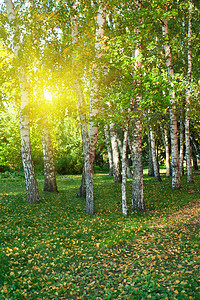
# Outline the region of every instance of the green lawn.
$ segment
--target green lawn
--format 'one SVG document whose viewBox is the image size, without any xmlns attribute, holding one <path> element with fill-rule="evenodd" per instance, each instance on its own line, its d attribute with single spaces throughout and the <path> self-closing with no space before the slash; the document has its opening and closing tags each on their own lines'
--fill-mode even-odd
<svg viewBox="0 0 200 300">
<path fill-rule="evenodd" d="M 129 216 L 126 218 L 121 216 L 121 193 L 120 184 L 114 184 L 108 175 L 94 175 L 95 193 L 95 216 L 88 216 L 85 212 L 85 200 L 76 198 L 76 194 L 81 180 L 80 176 L 74 176 L 58 180 L 59 194 L 49 194 L 42 191 L 44 181 L 38 180 L 41 202 L 36 205 L 26 203 L 25 183 L 21 179 L 16 181 L 7 179 L 0 179 L 0 299 L 128 299 L 200 299 L 200 260 L 199 253 L 200 245 L 199 241 L 200 183 L 200 173 L 194 176 L 195 184 L 187 184 L 185 175 L 181 181 L 181 189 L 176 191 L 171 190 L 171 180 L 162 175 L 162 182 L 155 182 L 154 178 L 150 178 L 144 175 L 144 187 L 146 206 L 149 213 L 131 213 L 131 181 L 128 181 L 128 194 Z"/>
</svg>

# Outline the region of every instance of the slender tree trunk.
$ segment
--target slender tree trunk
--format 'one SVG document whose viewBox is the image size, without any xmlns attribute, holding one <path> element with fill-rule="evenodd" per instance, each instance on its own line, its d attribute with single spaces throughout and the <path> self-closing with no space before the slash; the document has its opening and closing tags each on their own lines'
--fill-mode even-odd
<svg viewBox="0 0 200 300">
<path fill-rule="evenodd" d="M 180 119 L 180 158 L 179 162 L 180 176 L 183 176 L 184 172 L 184 164 L 183 166 L 184 160 L 184 123 L 183 108 L 181 104 Z"/>
<path fill-rule="evenodd" d="M 132 194 L 132 209 L 138 211 L 145 211 L 144 193 L 143 182 L 143 175 L 142 152 L 142 113 L 140 109 L 141 105 L 142 95 L 138 92 L 135 98 L 136 99 L 132 99 L 132 107 L 136 115 L 133 120 L 132 125 L 132 140 L 133 162 L 133 171 Z M 141 67 L 140 57 L 141 55 L 141 46 L 139 38 L 140 36 L 139 27 L 136 27 L 134 31 L 138 39 L 136 45 L 134 50 L 133 48 L 133 53 L 135 60 L 134 70 L 138 73 Z M 136 1 L 135 6 L 136 10 L 140 11 L 141 5 L 140 1 Z M 135 78 L 134 81 L 135 88 L 140 89 L 140 82 Z M 137 20 L 140 27 L 141 21 Z M 133 74 L 133 79 L 135 75 Z"/>
<path fill-rule="evenodd" d="M 163 142 L 165 148 L 166 162 L 166 177 L 170 177 L 171 175 L 171 171 L 170 154 L 170 149 L 168 135 L 168 130 L 166 128 L 162 128 L 162 126 L 160 126 Z"/>
<path fill-rule="evenodd" d="M 188 65 L 187 84 L 186 103 L 185 123 L 185 136 L 186 154 L 187 174 L 187 182 L 189 183 L 193 183 L 192 165 L 191 162 L 191 155 L 190 136 L 190 108 L 191 88 L 191 84 L 192 64 L 192 40 L 191 42 L 192 34 L 192 1 L 189 1 L 189 11 L 188 30 Z"/>
<path fill-rule="evenodd" d="M 97 125 L 94 121 L 95 116 L 97 116 L 99 110 L 98 105 L 99 100 L 97 97 L 98 89 L 98 85 L 97 81 L 99 78 L 99 73 L 100 71 L 96 63 L 93 64 L 93 69 L 91 83 L 90 105 L 90 112 L 89 129 L 90 149 L 93 161 L 93 166 L 95 161 L 95 156 L 97 141 L 98 126 Z M 101 39 L 104 37 L 104 29 L 105 17 L 105 13 L 100 5 L 98 10 L 97 17 L 97 26 L 95 44 L 96 55 L 97 59 L 100 59 L 102 55 L 101 49 L 102 45 Z"/>
<path fill-rule="evenodd" d="M 89 172 L 93 172 L 97 140 L 98 127 L 93 118 L 97 115 L 98 111 L 98 100 L 96 96 L 98 89 L 97 81 L 99 72 L 95 63 L 94 62 L 93 68 L 91 84 L 90 105 L 90 114 L 89 129 L 88 138 L 85 137 L 85 142 L 87 139 L 89 143 L 87 147 L 84 147 L 85 150 L 88 149 L 90 158 L 86 158 L 84 154 L 84 171 L 83 169 L 81 184 L 78 192 L 77 197 L 86 197 L 86 204 L 87 202 L 87 188 L 88 190 L 87 184 L 93 184 L 93 180 L 91 180 L 91 175 L 89 180 L 87 180 L 88 174 L 87 168 L 89 161 L 91 164 Z M 104 34 L 104 29 L 103 27 L 105 20 L 101 6 L 100 6 L 98 11 L 97 20 L 97 27 L 95 44 L 95 48 L 97 53 L 97 57 L 100 58 L 102 54 L 100 53 L 101 43 L 100 38 L 103 38 Z M 85 128 L 82 132 L 82 136 L 86 133 L 86 124 L 81 127 Z M 78 35 L 77 21 L 76 24 L 76 29 L 74 30 Z M 89 214 L 90 209 L 85 208 Z M 77 7 L 77 2 L 74 6 Z M 92 207 L 89 203 L 91 200 L 88 203 L 89 206 Z M 87 164 L 86 159 L 88 162 Z M 90 193 L 91 196 L 91 190 Z"/>
<path fill-rule="evenodd" d="M 145 209 L 144 197 L 143 186 L 143 174 L 142 153 L 142 113 L 138 112 L 139 116 L 135 117 L 133 121 L 132 132 L 132 139 L 133 161 L 133 173 L 132 194 L 132 209 L 135 210 L 140 211 L 144 211 Z M 140 99 L 138 95 L 138 102 L 140 102 Z"/>
<path fill-rule="evenodd" d="M 175 189 L 179 189 L 180 187 L 180 181 L 179 162 L 178 143 L 177 126 L 176 105 L 175 97 L 175 93 L 172 80 L 174 76 L 174 72 L 172 62 L 172 58 L 171 51 L 169 46 L 166 41 L 165 44 L 165 52 L 166 64 L 168 72 L 169 80 L 171 86 L 170 95 L 170 128 L 171 142 L 172 164 L 172 188 Z M 169 39 L 168 32 L 168 21 L 164 19 L 162 28 L 163 32 L 163 36 L 168 39 Z"/>
<path fill-rule="evenodd" d="M 152 159 L 153 163 L 154 175 L 156 181 L 162 181 L 160 176 L 159 167 L 157 160 L 156 151 L 155 136 L 155 132 L 151 127 L 150 131 L 150 135 L 151 147 Z"/>
<path fill-rule="evenodd" d="M 117 141 L 118 145 L 121 156 L 122 158 L 123 152 L 123 145 L 117 132 L 116 131 Z M 128 161 L 127 156 L 126 158 L 126 166 L 127 164 L 126 169 L 127 176 L 130 180 L 132 178 L 132 174 Z M 128 136 L 128 131 L 125 135 L 127 134 Z M 126 152 L 127 154 L 127 150 L 126 148 Z M 127 137 L 126 138 L 127 140 Z"/>
<path fill-rule="evenodd" d="M 80 82 L 78 78 L 76 78 L 75 83 L 76 90 L 77 94 L 77 98 L 79 107 L 79 114 L 81 125 L 82 142 L 83 146 L 84 160 L 84 169 L 85 169 L 83 173 L 85 175 L 82 180 L 85 178 L 85 182 L 83 182 L 83 187 L 85 184 L 86 188 L 86 212 L 89 214 L 94 214 L 94 202 L 93 181 L 93 157 L 90 150 L 90 143 L 88 131 L 86 118 L 84 110 L 85 105 L 85 101 L 82 90 Z"/>
<path fill-rule="evenodd" d="M 90 142 L 88 130 L 87 125 L 87 121 L 86 117 L 85 110 L 86 105 L 82 89 L 82 83 L 81 81 L 78 67 L 74 61 L 73 69 L 75 77 L 75 83 L 74 83 L 76 91 L 79 110 L 79 115 L 81 126 L 82 142 L 83 146 L 85 175 L 86 197 L 86 212 L 89 214 L 94 214 L 94 202 L 93 181 L 93 155 L 91 154 L 90 147 Z M 78 31 L 78 24 L 77 15 L 75 15 L 72 19 L 72 38 L 74 46 L 76 46 L 78 39 L 79 32 Z M 74 5 L 74 9 L 77 10 L 78 4 L 77 0 Z"/>
<path fill-rule="evenodd" d="M 132 142 L 130 136 L 129 132 L 130 133 L 129 131 L 128 133 L 128 139 L 127 137 L 128 142 L 128 146 L 131 153 L 131 162 L 133 159 L 133 155 Z"/>
<path fill-rule="evenodd" d="M 54 157 L 53 152 L 53 148 L 50 133 L 46 124 L 45 123 L 42 129 L 42 145 L 43 149 L 44 169 L 44 191 L 47 192 L 54 192 L 58 193 L 57 185 L 56 181 L 55 168 Z"/>
<path fill-rule="evenodd" d="M 127 178 L 127 159 L 126 155 L 127 149 L 128 129 L 125 129 L 124 133 L 122 149 L 122 183 L 121 187 L 122 195 L 122 213 L 125 217 L 126 216 L 128 215 L 127 200 L 126 190 Z"/>
<path fill-rule="evenodd" d="M 108 155 L 109 165 L 109 176 L 113 176 L 113 163 L 112 152 L 111 143 L 109 130 L 109 126 L 106 124 L 104 127 L 104 131 L 106 142 Z"/>
<path fill-rule="evenodd" d="M 25 72 L 22 66 L 18 66 L 18 76 L 20 84 L 21 98 L 20 122 L 21 147 L 22 160 L 25 177 L 27 197 L 27 202 L 32 203 L 39 203 L 39 193 L 33 164 L 31 148 L 30 137 L 29 107 L 30 101 L 27 81 L 26 77 Z M 12 24 L 16 21 L 16 17 L 13 4 L 11 0 L 5 0 L 6 7 L 9 21 L 11 24 L 12 32 L 14 36 L 13 43 L 13 50 L 16 58 L 19 62 L 18 54 L 20 49 L 20 43 L 15 42 L 15 34 L 17 30 L 17 26 Z"/>
<path fill-rule="evenodd" d="M 79 198 L 86 198 L 86 187 L 85 172 L 85 168 L 83 164 L 83 166 L 82 177 L 80 186 L 76 197 Z"/>
<path fill-rule="evenodd" d="M 153 177 L 154 177 L 154 170 L 153 165 L 152 154 L 151 145 L 150 132 L 148 132 L 148 138 L 149 152 L 149 156 L 148 171 L 148 176 Z"/>
<path fill-rule="evenodd" d="M 115 183 L 123 181 L 122 180 L 120 166 L 120 160 L 118 147 L 116 133 L 116 129 L 114 128 L 114 124 L 110 124 L 110 128 L 111 144 L 112 148 L 113 166 L 113 179 Z"/>
<path fill-rule="evenodd" d="M 190 135 L 190 139 L 193 146 L 197 155 L 200 157 L 200 149 L 198 144 L 193 135 Z"/>
</svg>

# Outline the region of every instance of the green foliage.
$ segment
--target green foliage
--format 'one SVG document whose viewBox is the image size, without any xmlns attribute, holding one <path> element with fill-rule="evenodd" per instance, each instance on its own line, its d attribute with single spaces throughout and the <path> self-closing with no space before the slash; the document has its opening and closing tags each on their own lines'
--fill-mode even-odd
<svg viewBox="0 0 200 300">
<path fill-rule="evenodd" d="M 56 166 L 56 171 L 60 174 L 64 175 L 65 174 L 80 174 L 82 173 L 83 165 L 83 157 L 74 157 L 70 155 L 66 155 L 68 156 L 63 156 L 59 158 L 56 162 L 55 168 Z"/>
<path fill-rule="evenodd" d="M 107 175 L 98 175 L 94 176 L 96 214 L 92 216 L 85 215 L 85 200 L 75 197 L 80 184 L 81 176 L 58 180 L 59 195 L 42 193 L 43 181 L 38 181 L 41 199 L 40 204 L 34 205 L 26 203 L 25 181 L 12 182 L 6 179 L 1 180 L 0 189 L 0 290 L 2 299 L 88 299 L 179 299 L 199 299 L 200 295 L 199 284 L 199 271 L 200 263 L 198 254 L 199 250 L 199 192 L 198 187 L 200 182 L 199 173 L 194 176 L 196 184 L 186 184 L 186 175 L 182 179 L 182 189 L 177 191 L 172 191 L 170 180 L 162 176 L 163 181 L 157 183 L 151 178 L 147 177 L 145 171 L 144 180 L 146 203 L 150 213 L 129 213 L 129 218 L 121 218 L 121 184 L 114 185 L 111 178 Z M 131 206 L 131 181 L 128 180 L 128 205 Z"/>
</svg>

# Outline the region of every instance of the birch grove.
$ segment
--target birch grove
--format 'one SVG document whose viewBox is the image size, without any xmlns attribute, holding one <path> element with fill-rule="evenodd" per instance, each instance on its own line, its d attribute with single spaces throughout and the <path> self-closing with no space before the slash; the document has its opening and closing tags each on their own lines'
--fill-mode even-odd
<svg viewBox="0 0 200 300">
<path fill-rule="evenodd" d="M 10 103 L 16 106 L 20 128 L 22 161 L 26 185 L 27 201 L 31 203 L 39 203 L 39 194 L 33 162 L 37 171 L 40 163 L 40 172 L 44 171 L 44 192 L 58 192 L 56 174 L 68 175 L 73 168 L 73 174 L 82 174 L 81 182 L 77 197 L 86 197 L 86 213 L 95 214 L 94 192 L 94 172 L 100 168 L 109 168 L 109 175 L 113 177 L 113 182 L 121 184 L 122 215 L 127 216 L 129 211 L 128 204 L 131 199 L 132 210 L 145 211 L 143 172 L 147 166 L 149 176 L 154 176 L 158 185 L 163 177 L 163 165 L 166 171 L 166 181 L 171 180 L 172 189 L 179 189 L 184 178 L 184 169 L 187 169 L 187 183 L 194 183 L 193 170 L 198 169 L 200 140 L 199 121 L 199 68 L 198 64 L 199 46 L 198 40 L 199 26 L 199 2 L 192 0 L 184 1 L 107 1 L 41 1 L 37 3 L 31 0 L 26 0 L 23 4 L 19 1 L 6 0 L 0 5 L 1 12 L 0 16 L 2 33 L 1 47 L 8 52 L 7 71 L 4 65 L 5 57 L 0 64 L 1 83 L 5 87 L 0 89 L 0 104 L 8 111 Z M 0 136 L 2 143 L 1 151 L 5 154 L 4 148 L 9 149 L 6 134 L 2 129 Z M 132 179 L 132 197 L 127 202 L 126 187 Z M 7 163 L 13 170 L 21 167 L 21 161 L 17 164 L 10 159 Z M 44 96 L 45 91 L 49 92 L 52 103 L 47 105 Z M 37 129 L 40 123 L 42 134 L 38 137 Z M 127 157 L 131 154 L 132 166 L 130 166 Z M 20 93 L 20 110 L 17 104 Z M 51 129 L 47 122 L 52 125 Z"/>
</svg>

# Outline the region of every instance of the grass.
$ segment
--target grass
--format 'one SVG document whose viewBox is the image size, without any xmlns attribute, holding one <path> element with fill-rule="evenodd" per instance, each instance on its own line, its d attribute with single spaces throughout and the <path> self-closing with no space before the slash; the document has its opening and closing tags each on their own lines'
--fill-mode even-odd
<svg viewBox="0 0 200 300">
<path fill-rule="evenodd" d="M 180 190 L 172 191 L 171 186 L 171 180 L 162 175 L 162 182 L 156 182 L 144 174 L 144 189 L 146 205 L 150 213 L 135 213 L 130 210 L 128 218 L 121 217 L 121 195 L 120 184 L 114 184 L 109 176 L 97 173 L 94 177 L 95 191 L 95 216 L 88 216 L 85 212 L 85 200 L 76 198 L 76 194 L 81 180 L 80 176 L 72 176 L 64 179 L 58 178 L 59 194 L 51 194 L 42 192 L 43 180 L 38 180 L 41 202 L 36 205 L 26 203 L 25 183 L 21 180 L 14 181 L 2 179 L 0 186 L 0 299 L 127 299 L 200 299 L 199 278 L 200 269 L 199 246 L 199 204 L 200 196 L 199 192 L 200 180 L 199 173 L 194 176 L 195 184 L 187 184 L 185 175 L 182 179 Z M 129 209 L 131 207 L 131 181 L 128 180 L 127 192 Z"/>
</svg>

